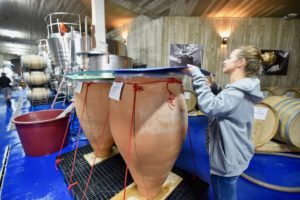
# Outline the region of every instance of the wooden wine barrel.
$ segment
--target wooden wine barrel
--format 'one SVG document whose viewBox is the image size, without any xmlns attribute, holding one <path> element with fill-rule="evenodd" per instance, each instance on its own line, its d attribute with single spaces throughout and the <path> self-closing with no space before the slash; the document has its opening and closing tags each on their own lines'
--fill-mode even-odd
<svg viewBox="0 0 300 200">
<path fill-rule="evenodd" d="M 49 76 L 43 72 L 41 72 L 35 71 L 37 72 L 32 72 L 29 74 L 28 83 L 32 85 L 42 85 L 48 82 L 49 80 Z"/>
<path fill-rule="evenodd" d="M 23 55 L 21 58 L 21 63 L 24 68 L 35 69 L 43 69 L 47 67 L 47 63 L 45 59 L 43 57 L 36 55 Z"/>
<path fill-rule="evenodd" d="M 188 76 L 184 76 L 182 81 L 183 87 L 184 90 L 188 90 L 193 91 L 192 78 Z"/>
<path fill-rule="evenodd" d="M 269 141 L 274 137 L 277 132 L 279 123 L 279 119 L 276 111 L 270 106 L 264 103 L 260 103 L 255 106 L 255 113 L 259 114 L 255 114 L 254 123 L 253 122 L 252 133 L 252 138 L 255 148 L 257 148 L 263 145 Z M 260 114 L 266 112 L 267 114 L 262 117 Z"/>
<path fill-rule="evenodd" d="M 288 144 L 290 144 L 299 148 L 300 146 L 300 100 L 295 99 L 284 96 L 274 96 L 266 98 L 262 101 L 275 109 L 276 111 L 280 120 L 279 127 L 278 131 L 275 137 L 275 138 Z"/>
<path fill-rule="evenodd" d="M 274 94 L 274 92 L 272 88 L 268 87 L 263 87 L 265 88 L 261 88 L 261 90 L 265 98 L 271 96 L 275 95 Z"/>
<path fill-rule="evenodd" d="M 273 90 L 275 96 L 276 95 L 280 95 L 278 96 L 283 95 L 289 97 L 295 98 L 299 98 L 300 96 L 300 92 L 295 89 L 291 88 L 286 88 L 278 87 Z"/>
<path fill-rule="evenodd" d="M 189 112 L 193 110 L 196 106 L 197 102 L 197 99 L 194 91 L 190 90 L 184 90 L 184 94 L 187 106 L 187 111 Z"/>
<path fill-rule="evenodd" d="M 290 87 L 293 89 L 299 92 L 300 92 L 300 87 L 298 86 L 293 86 L 295 87 Z"/>
<path fill-rule="evenodd" d="M 32 88 L 32 89 L 28 91 L 27 96 L 28 94 L 28 99 L 31 100 L 44 100 L 49 98 L 50 96 L 50 90 L 47 88 Z"/>
<path fill-rule="evenodd" d="M 294 87 L 290 87 L 293 89 L 297 91 L 299 95 L 295 98 L 297 98 L 300 99 L 300 87 L 296 87 L 298 86 Z"/>
</svg>

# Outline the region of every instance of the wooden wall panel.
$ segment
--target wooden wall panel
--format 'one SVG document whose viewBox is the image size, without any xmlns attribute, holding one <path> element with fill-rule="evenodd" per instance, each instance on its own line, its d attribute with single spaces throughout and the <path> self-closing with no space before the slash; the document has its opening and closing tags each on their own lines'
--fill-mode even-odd
<svg viewBox="0 0 300 200">
<path fill-rule="evenodd" d="M 118 40 L 122 40 L 126 37 L 127 43 L 128 55 L 133 58 L 135 63 L 147 64 L 147 65 L 152 67 L 155 66 L 161 66 L 162 55 L 164 55 L 162 52 L 161 46 L 163 42 L 162 33 L 163 30 L 162 25 L 162 18 L 154 20 L 144 16 L 136 17 L 131 23 L 126 25 L 107 34 L 109 38 L 117 39 Z M 127 38 L 125 32 L 126 34 L 128 32 Z"/>
<path fill-rule="evenodd" d="M 167 66 L 169 53 L 170 44 L 175 43 L 190 43 L 203 45 L 204 50 L 203 61 L 203 65 L 209 70 L 216 73 L 218 82 L 223 85 L 227 84 L 228 78 L 222 71 L 222 63 L 231 51 L 241 45 L 251 44 L 263 49 L 290 50 L 290 58 L 288 72 L 288 76 L 264 76 L 260 77 L 263 86 L 280 86 L 285 87 L 300 86 L 300 19 L 295 19 L 290 21 L 274 18 L 216 18 L 182 17 L 166 17 L 153 20 L 144 16 L 136 18 L 131 24 L 125 26 L 130 26 L 128 34 L 128 48 L 129 56 L 133 57 L 136 62 L 146 63 L 150 66 Z M 228 43 L 225 47 L 221 45 L 221 34 L 229 35 Z M 114 31 L 117 33 L 120 29 Z M 114 35 L 110 32 L 109 35 Z"/>
</svg>

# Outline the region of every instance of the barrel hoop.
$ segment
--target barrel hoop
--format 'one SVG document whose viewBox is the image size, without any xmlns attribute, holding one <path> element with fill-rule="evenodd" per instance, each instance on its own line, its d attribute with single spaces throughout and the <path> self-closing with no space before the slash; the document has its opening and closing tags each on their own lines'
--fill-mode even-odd
<svg viewBox="0 0 300 200">
<path fill-rule="evenodd" d="M 285 136 L 288 141 L 288 143 L 292 144 L 292 142 L 288 133 L 289 133 L 289 127 L 292 121 L 295 117 L 296 115 L 300 113 L 300 107 L 299 107 L 299 110 L 293 113 L 289 118 L 286 124 L 285 129 Z M 298 107 L 299 106 L 300 106 L 300 105 L 299 103 Z"/>
<path fill-rule="evenodd" d="M 292 105 L 296 104 L 296 106 L 299 102 L 293 100 L 287 101 L 286 102 L 288 103 L 279 108 L 276 109 L 278 109 L 277 112 L 283 115 L 285 115 L 286 111 L 287 112 L 292 108 L 294 108 L 290 105 Z M 283 110 L 287 107 L 289 106 L 291 106 L 288 110 Z"/>
<path fill-rule="evenodd" d="M 282 125 L 283 118 L 284 112 L 285 111 L 281 111 L 286 107 L 290 105 L 287 103 L 285 102 L 290 101 L 292 101 L 292 99 L 284 99 L 284 100 L 277 103 L 273 106 L 276 111 L 277 111 L 279 118 L 279 127 L 278 131 L 280 136 L 282 135 L 284 130 L 281 129 Z M 285 103 L 287 104 L 281 105 L 284 103 Z"/>
<path fill-rule="evenodd" d="M 285 103 L 285 101 L 290 100 L 290 98 L 287 98 L 283 99 L 283 100 L 276 103 L 276 105 L 275 103 L 273 107 L 275 108 L 283 103 Z M 272 97 L 271 96 L 271 98 L 272 98 Z"/>
<path fill-rule="evenodd" d="M 289 101 L 289 102 L 294 101 L 293 99 L 289 98 L 285 98 L 281 100 L 273 105 L 274 109 L 277 111 L 279 118 L 279 123 L 278 134 L 281 138 L 282 134 L 284 136 L 286 136 L 286 133 L 284 132 L 284 128 L 282 128 L 282 123 L 284 115 L 284 111 L 281 110 L 287 106 L 289 106 L 289 104 L 285 102 Z M 285 105 L 282 106 L 282 104 L 283 104 L 285 103 Z M 273 99 L 274 99 L 274 97 L 270 97 Z M 277 99 L 276 97 L 275 99 Z M 280 107 L 281 106 L 283 107 Z"/>
<path fill-rule="evenodd" d="M 268 92 L 270 95 L 270 96 L 274 95 L 274 93 L 271 89 L 267 88 L 262 88 L 261 90 L 264 94 L 264 92 Z"/>
<path fill-rule="evenodd" d="M 284 102 L 287 103 L 281 106 L 282 107 L 277 108 L 277 111 L 280 117 L 280 120 L 281 122 L 284 121 L 285 116 L 286 118 L 286 113 L 290 111 L 291 108 L 292 110 L 295 103 L 297 106 L 298 102 L 296 102 L 290 99 L 290 100 Z M 288 108 L 288 109 L 285 108 L 289 107 Z"/>
<path fill-rule="evenodd" d="M 287 110 L 284 110 L 284 109 L 292 104 L 290 103 L 294 104 L 292 103 L 298 103 L 291 99 L 287 99 L 283 102 L 287 104 L 281 105 L 277 104 L 276 108 L 274 105 L 274 107 L 278 114 L 280 114 L 280 119 L 283 119 L 285 114 L 286 114 Z"/>
<path fill-rule="evenodd" d="M 296 90 L 292 88 L 288 89 L 284 92 L 286 93 L 287 92 L 293 92 L 297 95 L 294 97 L 299 97 L 300 95 L 300 93 Z M 289 95 L 288 97 L 290 97 Z M 286 94 L 286 96 L 287 96 L 287 95 Z"/>
</svg>

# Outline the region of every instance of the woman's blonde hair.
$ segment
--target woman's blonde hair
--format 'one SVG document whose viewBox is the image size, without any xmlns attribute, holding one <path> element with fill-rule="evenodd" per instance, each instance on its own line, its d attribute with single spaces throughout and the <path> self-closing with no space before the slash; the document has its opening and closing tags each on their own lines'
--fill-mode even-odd
<svg viewBox="0 0 300 200">
<path fill-rule="evenodd" d="M 246 60 L 247 64 L 245 68 L 246 77 L 249 77 L 256 76 L 262 67 L 262 64 L 268 63 L 272 62 L 269 60 L 273 58 L 272 57 L 262 56 L 261 51 L 260 49 L 254 46 L 249 46 L 242 46 L 237 49 L 240 50 L 237 55 L 238 58 L 243 58 Z"/>
</svg>

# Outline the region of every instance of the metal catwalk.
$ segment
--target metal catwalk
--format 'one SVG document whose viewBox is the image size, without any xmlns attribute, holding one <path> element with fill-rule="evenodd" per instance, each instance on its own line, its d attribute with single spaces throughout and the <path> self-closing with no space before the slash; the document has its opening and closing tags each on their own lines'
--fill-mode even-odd
<svg viewBox="0 0 300 200">
<path fill-rule="evenodd" d="M 0 138 L 1 180 L 0 184 L 1 192 L 1 199 L 7 200 L 42 199 L 56 200 L 60 199 L 64 200 L 73 199 L 67 188 L 68 186 L 65 184 L 63 174 L 55 169 L 55 159 L 58 153 L 54 153 L 47 156 L 37 157 L 31 157 L 25 156 L 24 152 L 17 133 L 15 130 L 9 130 L 11 127 L 10 120 L 18 108 L 17 106 L 19 97 L 23 97 L 23 102 L 20 108 L 20 113 L 36 110 L 48 109 L 50 105 L 31 107 L 27 100 L 24 91 L 15 91 L 13 94 L 12 104 L 9 108 L 5 102 L 3 95 L 0 96 Z M 246 173 L 257 179 L 273 184 L 281 186 L 300 187 L 300 159 L 267 155 L 255 155 Z M 204 181 L 209 183 L 209 169 L 208 156 L 205 149 L 205 132 L 207 125 L 207 118 L 202 115 L 197 117 L 189 117 L 189 129 L 196 162 L 196 173 L 198 177 Z M 264 188 L 248 181 L 241 177 L 238 184 L 238 200 L 257 200 L 261 199 L 284 200 L 291 200 L 300 199 L 300 193 L 293 193 L 281 192 Z M 187 137 L 180 154 L 176 162 L 176 167 L 183 169 L 191 173 L 194 173 L 192 154 L 189 141 Z M 68 152 L 74 150 L 76 129 L 78 129 L 78 121 L 74 120 L 71 124 L 69 138 L 69 145 L 62 152 Z M 80 148 L 88 144 L 86 137 L 82 136 L 79 143 Z M 56 108 L 62 108 L 63 106 L 57 103 Z M 212 194 L 210 190 L 210 200 Z"/>
</svg>

